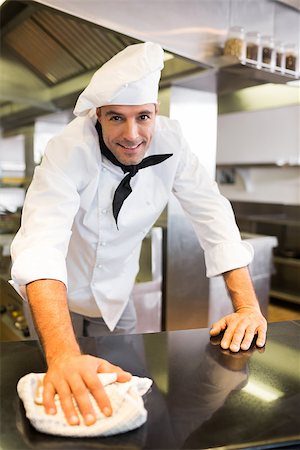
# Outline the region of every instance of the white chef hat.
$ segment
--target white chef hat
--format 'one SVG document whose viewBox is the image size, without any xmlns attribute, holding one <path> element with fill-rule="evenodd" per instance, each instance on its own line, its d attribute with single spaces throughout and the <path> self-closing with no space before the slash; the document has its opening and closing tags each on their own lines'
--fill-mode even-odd
<svg viewBox="0 0 300 450">
<path fill-rule="evenodd" d="M 161 71 L 164 65 L 163 60 L 163 50 L 160 45 L 150 42 L 139 44 L 135 44 L 127 47 L 112 58 L 96 71 L 89 84 L 80 95 L 73 111 L 76 116 L 82 116 L 87 114 L 91 109 L 106 105 L 140 105 L 150 103 L 157 103 L 158 95 L 158 87 Z"/>
</svg>

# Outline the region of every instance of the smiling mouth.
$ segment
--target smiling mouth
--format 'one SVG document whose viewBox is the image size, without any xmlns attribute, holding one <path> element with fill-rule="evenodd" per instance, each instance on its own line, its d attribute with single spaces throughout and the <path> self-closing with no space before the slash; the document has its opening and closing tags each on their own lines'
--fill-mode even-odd
<svg viewBox="0 0 300 450">
<path fill-rule="evenodd" d="M 143 143 L 144 142 L 141 142 L 135 146 L 126 146 L 119 143 L 118 145 L 124 149 L 129 151 L 133 151 L 138 149 Z"/>
</svg>

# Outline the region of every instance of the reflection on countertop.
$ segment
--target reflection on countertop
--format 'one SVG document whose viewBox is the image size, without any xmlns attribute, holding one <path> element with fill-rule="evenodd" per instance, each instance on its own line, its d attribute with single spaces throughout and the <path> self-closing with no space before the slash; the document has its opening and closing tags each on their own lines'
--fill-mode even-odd
<svg viewBox="0 0 300 450">
<path fill-rule="evenodd" d="M 147 423 L 138 430 L 111 438 L 69 439 L 44 435 L 35 431 L 26 419 L 22 405 L 16 395 L 16 385 L 19 378 L 28 372 L 40 372 L 45 370 L 45 363 L 38 344 L 34 341 L 1 343 L 1 407 L 5 414 L 1 414 L 1 448 L 5 450 L 34 448 L 39 449 L 71 448 L 75 450 L 92 448 L 119 449 L 196 449 L 220 448 L 225 449 L 284 448 L 288 446 L 300 447 L 299 419 L 300 381 L 299 371 L 300 363 L 300 322 L 291 321 L 270 324 L 267 343 L 264 349 L 257 349 L 254 343 L 249 351 L 235 354 L 221 350 L 218 338 L 210 339 L 208 329 L 183 330 L 140 335 L 114 336 L 99 338 L 83 338 L 80 343 L 85 352 L 106 358 L 139 376 L 150 376 L 154 381 L 153 389 L 143 398 L 149 415 Z"/>
</svg>

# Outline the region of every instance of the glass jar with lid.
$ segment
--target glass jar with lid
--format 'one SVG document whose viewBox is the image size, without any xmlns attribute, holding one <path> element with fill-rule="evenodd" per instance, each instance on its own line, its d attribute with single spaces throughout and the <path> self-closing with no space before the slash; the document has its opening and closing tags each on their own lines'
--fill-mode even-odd
<svg viewBox="0 0 300 450">
<path fill-rule="evenodd" d="M 278 40 L 274 42 L 275 48 L 275 69 L 276 71 L 280 71 L 282 74 L 284 71 L 284 60 L 285 62 L 284 53 L 284 45 L 282 41 L 278 41 Z"/>
<path fill-rule="evenodd" d="M 255 31 L 250 31 L 246 33 L 245 38 L 246 56 L 246 60 L 245 58 L 246 63 L 252 64 L 258 66 L 261 59 L 260 55 L 261 49 L 261 37 L 259 33 Z"/>
<path fill-rule="evenodd" d="M 261 59 L 261 66 L 265 68 L 267 68 L 271 70 L 274 70 L 275 66 L 275 50 L 274 39 L 270 36 L 262 36 L 261 43 L 262 48 Z"/>
<path fill-rule="evenodd" d="M 245 33 L 243 28 L 238 26 L 234 26 L 229 28 L 224 46 L 224 55 L 236 57 L 242 61 L 244 61 L 245 57 Z"/>
<path fill-rule="evenodd" d="M 291 72 L 295 73 L 297 70 L 297 49 L 295 44 L 287 44 L 285 47 L 284 55 L 285 61 L 285 69 L 286 73 Z"/>
</svg>

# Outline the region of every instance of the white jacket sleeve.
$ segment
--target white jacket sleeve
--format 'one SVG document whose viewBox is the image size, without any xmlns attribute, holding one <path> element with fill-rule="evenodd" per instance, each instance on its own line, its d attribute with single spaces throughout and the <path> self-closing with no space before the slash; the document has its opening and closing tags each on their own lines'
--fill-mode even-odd
<svg viewBox="0 0 300 450">
<path fill-rule="evenodd" d="M 173 192 L 183 208 L 185 212 L 191 220 L 200 243 L 204 251 L 207 274 L 208 277 L 219 275 L 229 270 L 247 266 L 251 261 L 253 257 L 253 247 L 248 243 L 242 241 L 239 230 L 236 224 L 232 208 L 228 200 L 220 194 L 217 184 L 209 175 L 205 169 L 200 163 L 196 155 L 191 152 L 186 142 L 182 139 L 182 152 L 173 188 Z"/>
<path fill-rule="evenodd" d="M 35 169 L 34 177 L 27 193 L 23 209 L 21 226 L 11 246 L 12 266 L 12 278 L 14 286 L 18 288 L 32 281 L 46 278 L 60 280 L 67 286 L 66 256 L 74 217 L 79 207 L 80 201 L 76 185 L 76 173 L 74 173 L 74 165 L 69 164 L 68 157 L 64 152 L 63 143 L 58 144 L 54 139 L 49 143 L 41 165 Z"/>
</svg>

